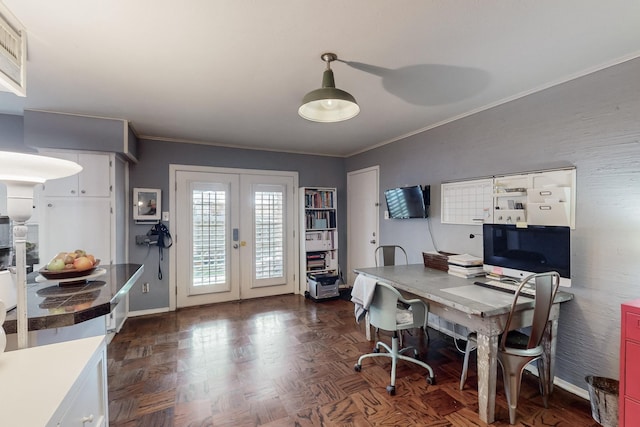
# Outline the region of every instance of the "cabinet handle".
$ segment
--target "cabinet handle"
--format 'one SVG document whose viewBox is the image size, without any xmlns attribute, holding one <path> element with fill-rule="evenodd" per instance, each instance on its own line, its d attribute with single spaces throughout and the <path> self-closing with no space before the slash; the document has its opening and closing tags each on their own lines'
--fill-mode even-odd
<svg viewBox="0 0 640 427">
<path fill-rule="evenodd" d="M 85 194 L 87 192 L 85 190 L 81 190 L 81 194 Z"/>
<path fill-rule="evenodd" d="M 77 192 L 75 190 L 71 190 L 71 194 L 75 194 Z"/>
<path fill-rule="evenodd" d="M 88 422 L 88 423 L 92 423 L 94 419 L 94 418 L 93 414 L 88 415 L 90 416 L 86 416 L 81 419 L 82 423 L 84 424 Z"/>
</svg>

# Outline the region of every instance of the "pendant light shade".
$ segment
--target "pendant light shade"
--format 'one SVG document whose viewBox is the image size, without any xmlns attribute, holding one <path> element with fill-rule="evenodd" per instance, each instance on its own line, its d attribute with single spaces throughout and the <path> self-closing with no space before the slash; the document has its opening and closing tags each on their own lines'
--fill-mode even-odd
<svg viewBox="0 0 640 427">
<path fill-rule="evenodd" d="M 334 78 L 333 72 L 330 67 L 330 63 L 337 59 L 337 55 L 330 53 L 325 53 L 320 57 L 326 62 L 327 67 L 323 74 L 322 87 L 312 91 L 305 95 L 298 111 L 299 115 L 304 118 L 311 121 L 328 123 L 329 122 L 337 122 L 350 119 L 354 117 L 359 113 L 360 109 L 354 97 L 347 92 L 336 88 Z"/>
</svg>

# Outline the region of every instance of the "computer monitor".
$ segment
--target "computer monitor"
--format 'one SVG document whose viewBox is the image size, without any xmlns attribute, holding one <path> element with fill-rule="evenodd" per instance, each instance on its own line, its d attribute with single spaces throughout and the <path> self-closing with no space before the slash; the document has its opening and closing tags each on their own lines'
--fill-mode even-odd
<svg viewBox="0 0 640 427">
<path fill-rule="evenodd" d="M 559 272 L 561 286 L 571 286 L 570 263 L 570 227 L 529 225 L 528 227 L 519 227 L 509 224 L 483 224 L 483 260 L 485 272 L 508 277 L 520 280 L 531 274 L 552 271 Z"/>
</svg>

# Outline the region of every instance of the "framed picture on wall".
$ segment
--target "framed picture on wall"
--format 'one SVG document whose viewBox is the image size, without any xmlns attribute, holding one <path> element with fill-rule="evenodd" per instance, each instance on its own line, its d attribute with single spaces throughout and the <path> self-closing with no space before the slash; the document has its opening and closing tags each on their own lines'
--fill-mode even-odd
<svg viewBox="0 0 640 427">
<path fill-rule="evenodd" d="M 157 221 L 161 219 L 161 189 L 141 188 L 134 188 L 133 193 L 133 216 L 134 220 L 143 221 Z"/>
</svg>

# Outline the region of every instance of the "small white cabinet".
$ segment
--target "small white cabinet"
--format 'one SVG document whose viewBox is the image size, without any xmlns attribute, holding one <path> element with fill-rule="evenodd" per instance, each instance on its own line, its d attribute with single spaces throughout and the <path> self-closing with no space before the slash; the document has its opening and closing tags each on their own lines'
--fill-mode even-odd
<svg viewBox="0 0 640 427">
<path fill-rule="evenodd" d="M 108 425 L 108 414 L 106 352 L 105 336 L 100 336 L 8 352 L 0 354 L 0 400 L 2 404 L 1 424 L 9 426 L 42 426 L 51 427 L 74 426 L 82 427 L 91 426 L 103 427 Z"/>
<path fill-rule="evenodd" d="M 81 165 L 84 169 L 79 173 L 69 177 L 52 180 L 45 183 L 43 192 L 45 197 L 109 197 L 111 188 L 111 173 L 112 155 L 99 153 L 80 153 L 58 152 L 44 152 L 41 154 L 53 157 L 73 161 Z"/>
<path fill-rule="evenodd" d="M 531 225 L 564 226 L 575 228 L 575 188 L 576 172 L 575 168 L 558 170 L 544 171 L 516 175 L 498 176 L 494 178 L 494 202 L 493 223 L 502 224 L 510 224 L 525 223 Z"/>
</svg>

